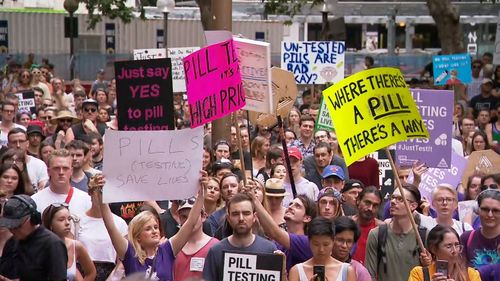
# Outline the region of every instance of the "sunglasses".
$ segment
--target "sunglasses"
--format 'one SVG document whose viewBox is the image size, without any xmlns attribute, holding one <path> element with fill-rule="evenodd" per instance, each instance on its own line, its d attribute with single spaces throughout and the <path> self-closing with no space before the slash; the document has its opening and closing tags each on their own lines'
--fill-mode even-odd
<svg viewBox="0 0 500 281">
<path fill-rule="evenodd" d="M 70 205 L 64 202 L 60 203 L 53 203 L 49 206 L 56 208 L 63 207 L 68 208 L 69 206 Z"/>
<path fill-rule="evenodd" d="M 95 113 L 97 110 L 97 108 L 84 108 L 83 110 L 88 113 L 91 113 L 89 112 Z"/>
<path fill-rule="evenodd" d="M 182 206 L 187 203 L 191 205 L 194 205 L 196 199 L 192 197 L 192 198 L 187 199 L 183 200 L 179 200 L 177 201 L 180 208 L 181 205 Z"/>
<path fill-rule="evenodd" d="M 73 119 L 59 119 L 59 121 L 65 123 L 63 122 L 68 123 L 72 123 Z"/>
<path fill-rule="evenodd" d="M 482 185 L 481 187 L 481 191 L 483 191 L 489 189 L 495 190 L 498 189 L 498 185 L 496 184 L 492 184 L 488 185 Z"/>
</svg>

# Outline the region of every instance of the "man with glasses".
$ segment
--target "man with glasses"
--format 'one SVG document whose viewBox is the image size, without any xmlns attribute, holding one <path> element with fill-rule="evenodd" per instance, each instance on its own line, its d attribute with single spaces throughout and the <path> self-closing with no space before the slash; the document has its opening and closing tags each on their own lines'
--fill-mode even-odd
<svg viewBox="0 0 500 281">
<path fill-rule="evenodd" d="M 396 189 L 391 196 L 390 205 L 390 213 L 392 218 L 387 225 L 383 224 L 373 229 L 369 233 L 366 254 L 365 265 L 369 272 L 373 280 L 383 281 L 394 280 L 407 280 L 410 272 L 416 265 L 428 266 L 431 261 L 430 255 L 426 252 L 422 252 L 417 243 L 416 235 L 420 235 L 414 232 L 404 204 L 404 200 L 399 189 Z M 421 196 L 418 188 L 410 184 L 403 184 L 403 192 L 412 213 L 420 205 Z M 379 246 L 379 232 L 382 227 L 386 228 L 385 244 L 383 241 Z M 426 237 L 421 237 L 424 242 Z"/>
<path fill-rule="evenodd" d="M 38 206 L 37 209 L 42 212 L 45 208 L 54 203 L 64 203 L 68 204 L 72 214 L 81 215 L 91 208 L 91 203 L 90 196 L 85 192 L 71 186 L 70 181 L 73 172 L 71 155 L 69 151 L 65 149 L 59 149 L 52 152 L 48 160 L 48 171 L 50 178 L 48 187 L 31 196 Z"/>
<path fill-rule="evenodd" d="M 88 140 L 87 134 L 90 132 L 96 132 L 103 136 L 107 127 L 105 124 L 97 121 L 98 113 L 97 114 L 98 106 L 98 102 L 93 99 L 86 99 L 82 104 L 82 121 L 79 123 L 74 125 L 67 130 L 65 142 L 68 143 L 74 139 L 78 139 L 84 141 Z"/>
<path fill-rule="evenodd" d="M 36 203 L 28 195 L 16 195 L 11 198 L 3 205 L 2 216 L 0 219 L 0 227 L 8 229 L 13 236 L 5 243 L 0 261 L 0 280 L 56 280 L 58 281 L 67 280 L 67 268 L 68 256 L 66 247 L 63 241 L 51 231 L 41 226 L 41 216 L 37 209 Z"/>
<path fill-rule="evenodd" d="M 40 190 L 44 188 L 47 181 L 48 181 L 49 177 L 47 173 L 47 167 L 45 163 L 41 160 L 35 157 L 28 155 L 28 146 L 29 146 L 27 133 L 24 129 L 20 128 L 14 128 L 9 132 L 8 137 L 8 148 L 13 149 L 19 149 L 24 152 L 28 175 L 34 190 Z"/>
<path fill-rule="evenodd" d="M 417 213 L 420 219 L 420 226 L 426 227 L 428 232 L 437 225 L 451 226 L 460 235 L 466 231 L 472 230 L 472 225 L 453 219 L 453 215 L 458 206 L 458 194 L 455 188 L 448 184 L 443 183 L 436 186 L 432 192 L 432 206 L 436 213 L 436 218 L 434 218 Z"/>
<path fill-rule="evenodd" d="M 479 269 L 484 266 L 500 263 L 499 247 L 500 243 L 500 191 L 495 189 L 487 189 L 479 194 L 477 198 L 478 206 L 478 211 L 481 225 L 478 230 L 466 231 L 460 237 L 461 244 L 466 246 L 463 253 L 470 266 Z"/>
</svg>

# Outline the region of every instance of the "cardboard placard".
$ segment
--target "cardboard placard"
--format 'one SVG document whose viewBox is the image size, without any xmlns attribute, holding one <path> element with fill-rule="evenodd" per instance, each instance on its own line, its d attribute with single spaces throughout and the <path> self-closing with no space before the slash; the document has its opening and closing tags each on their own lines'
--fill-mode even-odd
<svg viewBox="0 0 500 281">
<path fill-rule="evenodd" d="M 317 119 L 315 123 L 315 131 L 320 130 L 335 131 L 334 125 L 329 113 L 327 104 L 325 102 L 324 97 L 321 98 L 320 106 Z"/>
<path fill-rule="evenodd" d="M 424 162 L 428 167 L 446 169 L 450 168 L 452 149 L 452 130 L 453 108 L 453 91 L 415 89 L 411 89 L 412 96 L 416 103 L 423 120 L 430 134 L 430 139 L 412 139 L 402 142 L 396 144 L 397 159 L 400 164 L 407 165 L 411 165 L 417 161 Z"/>
<path fill-rule="evenodd" d="M 241 77 L 237 54 L 234 45 L 233 39 L 203 48 L 183 59 L 183 63 L 185 72 L 187 95 L 190 109 L 191 128 L 197 127 L 209 122 L 227 115 L 240 109 L 245 106 L 245 94 Z"/>
<path fill-rule="evenodd" d="M 282 274 L 283 256 L 276 254 L 270 254 L 239 252 L 234 252 L 224 251 L 223 276 L 223 281 L 244 280 L 267 280 L 278 281 L 282 280 Z"/>
<path fill-rule="evenodd" d="M 463 54 L 457 54 L 447 55 L 433 56 L 433 65 L 434 85 L 461 84 L 468 84 L 472 82 L 471 57 L 467 52 Z"/>
<path fill-rule="evenodd" d="M 198 189 L 203 150 L 203 128 L 169 131 L 149 131 L 141 132 L 106 130 L 106 145 L 104 151 L 104 173 L 107 177 L 103 195 L 104 202 L 128 202 L 135 201 L 184 199 L 195 195 Z"/>
<path fill-rule="evenodd" d="M 323 95 L 329 108 L 330 115 L 334 123 L 337 136 L 347 165 L 372 152 L 398 142 L 412 138 L 428 138 L 429 134 L 406 84 L 404 77 L 399 69 L 385 67 L 366 70 L 349 77 L 323 91 Z"/>
<path fill-rule="evenodd" d="M 276 114 L 266 114 L 254 112 L 250 112 L 250 121 L 255 124 L 259 124 L 268 127 L 277 123 L 277 116 L 286 117 L 293 107 L 298 94 L 298 90 L 293 73 L 274 67 L 271 70 L 272 80 L 273 106 Z"/>
<path fill-rule="evenodd" d="M 329 82 L 334 83 L 338 82 L 344 78 L 345 52 L 345 43 L 342 41 L 299 41 L 295 42 L 282 42 L 281 55 L 281 68 L 294 73 L 297 84 L 324 84 Z"/>
<path fill-rule="evenodd" d="M 244 108 L 246 110 L 271 114 L 275 113 L 275 109 L 273 106 L 273 99 L 271 83 L 271 58 L 270 43 L 234 37 L 235 47 L 239 58 L 241 75 L 245 91 L 246 105 Z"/>
<path fill-rule="evenodd" d="M 475 172 L 481 172 L 485 174 L 489 174 L 500 173 L 500 157 L 497 153 L 492 150 L 484 150 L 480 151 L 475 151 L 470 154 L 467 160 L 468 160 L 467 166 L 463 174 L 462 179 L 462 183 L 466 183 L 469 176 L 470 176 Z"/>
<path fill-rule="evenodd" d="M 169 58 L 162 59 L 125 61 L 115 62 L 115 67 L 117 91 L 118 126 L 119 130 L 129 131 L 166 130 L 170 130 L 174 129 L 174 113 L 173 100 L 171 62 Z"/>
</svg>

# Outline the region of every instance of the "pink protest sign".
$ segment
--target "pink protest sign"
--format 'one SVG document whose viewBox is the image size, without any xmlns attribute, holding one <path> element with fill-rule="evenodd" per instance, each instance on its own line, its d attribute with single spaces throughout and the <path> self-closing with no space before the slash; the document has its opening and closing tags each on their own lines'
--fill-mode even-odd
<svg viewBox="0 0 500 281">
<path fill-rule="evenodd" d="M 208 46 L 195 52 L 183 59 L 188 100 L 190 110 L 191 128 L 194 128 L 224 116 L 245 106 L 245 96 L 239 66 L 238 57 L 235 49 L 233 39 L 227 41 Z"/>
</svg>

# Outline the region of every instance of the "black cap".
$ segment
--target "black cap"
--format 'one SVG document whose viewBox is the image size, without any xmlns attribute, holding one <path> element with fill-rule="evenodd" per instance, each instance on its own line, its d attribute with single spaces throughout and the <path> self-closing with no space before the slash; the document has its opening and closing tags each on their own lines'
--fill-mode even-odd
<svg viewBox="0 0 500 281">
<path fill-rule="evenodd" d="M 44 138 L 44 134 L 41 126 L 37 125 L 29 125 L 27 128 L 27 134 L 28 136 L 34 133 L 38 133 L 39 134 Z"/>
<path fill-rule="evenodd" d="M 3 209 L 3 214 L 0 220 L 0 227 L 4 227 L 10 229 L 19 227 L 24 221 L 25 217 L 31 215 L 32 211 L 36 211 L 36 204 L 34 200 L 30 196 L 26 195 L 17 195 L 12 197 L 4 204 Z M 22 198 L 23 199 L 27 202 L 23 202 Z M 27 204 L 28 202 L 31 206 L 31 207 Z M 18 198 L 21 197 L 22 199 Z"/>
<path fill-rule="evenodd" d="M 350 180 L 346 180 L 343 189 L 342 187 L 341 193 L 344 193 L 354 188 L 359 188 L 364 189 L 365 186 L 364 185 L 361 181 L 354 179 L 348 179 Z"/>
</svg>

